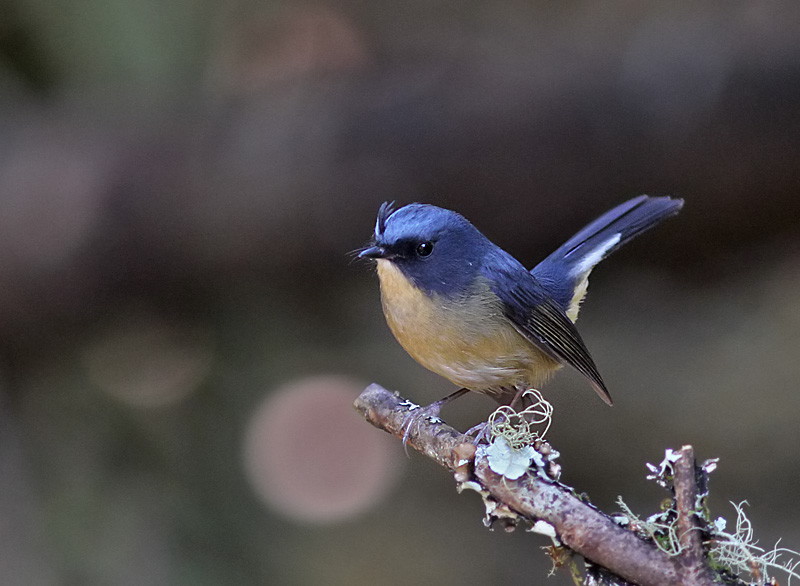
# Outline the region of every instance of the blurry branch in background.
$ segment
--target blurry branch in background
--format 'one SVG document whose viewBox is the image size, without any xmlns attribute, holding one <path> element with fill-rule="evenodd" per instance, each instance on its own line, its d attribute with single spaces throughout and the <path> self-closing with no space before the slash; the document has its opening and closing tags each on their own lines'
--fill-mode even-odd
<svg viewBox="0 0 800 586">
<path fill-rule="evenodd" d="M 526 473 L 513 480 L 492 470 L 486 444 L 476 446 L 473 439 L 438 420 L 424 420 L 412 426 L 407 444 L 453 472 L 459 491 L 470 489 L 480 493 L 486 507 L 485 525 L 499 524 L 511 531 L 521 522 L 528 522 L 532 531 L 550 536 L 554 545 L 548 549 L 555 566 L 570 565 L 575 583 L 617 585 L 632 583 L 644 586 L 698 586 L 716 584 L 743 584 L 715 554 L 716 531 L 722 520 L 711 523 L 706 505 L 707 475 L 717 464 L 712 460 L 698 467 L 691 445 L 677 451 L 669 450 L 660 466 L 648 465 L 652 473 L 649 477 L 672 492 L 673 498 L 669 509 L 641 521 L 620 501 L 623 513 L 612 518 L 589 503 L 586 496 L 559 482 L 560 468 L 554 461 L 558 454 L 546 442 L 539 440 L 535 443 L 534 463 Z M 403 437 L 411 402 L 373 383 L 356 399 L 354 406 L 371 424 L 399 438 Z M 763 584 L 778 584 L 770 579 L 755 557 L 750 572 L 753 578 Z M 571 553 L 578 553 L 586 559 L 586 573 L 584 578 Z"/>
</svg>

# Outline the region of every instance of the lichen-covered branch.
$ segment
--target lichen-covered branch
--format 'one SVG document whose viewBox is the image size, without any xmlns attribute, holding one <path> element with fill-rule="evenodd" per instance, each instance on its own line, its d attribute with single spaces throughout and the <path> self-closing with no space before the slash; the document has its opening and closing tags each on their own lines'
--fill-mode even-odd
<svg viewBox="0 0 800 586">
<path fill-rule="evenodd" d="M 681 568 L 682 575 L 694 578 L 699 584 L 704 579 L 709 579 L 712 575 L 705 562 L 705 552 L 703 546 L 702 527 L 695 513 L 699 505 L 698 496 L 698 479 L 704 476 L 703 472 L 697 468 L 693 446 L 685 446 L 675 453 L 677 458 L 673 464 L 673 487 L 677 517 L 676 524 L 680 548 L 680 553 L 675 557 Z"/>
<path fill-rule="evenodd" d="M 514 481 L 494 473 L 488 463 L 483 446 L 476 448 L 472 438 L 439 421 L 424 420 L 414 424 L 407 437 L 408 445 L 454 472 L 461 487 L 474 489 L 481 493 L 487 505 L 487 515 L 497 518 L 513 519 L 518 516 L 527 520 L 541 533 L 549 534 L 565 546 L 626 581 L 644 586 L 701 586 L 714 584 L 714 580 L 704 566 L 699 531 L 693 530 L 685 534 L 687 556 L 669 556 L 653 544 L 617 524 L 609 517 L 574 494 L 573 490 L 542 473 L 525 475 Z M 402 439 L 411 403 L 373 383 L 356 400 L 354 406 L 371 424 Z M 687 528 L 695 526 L 691 514 L 696 489 L 681 488 L 681 507 L 685 506 L 683 522 Z M 681 459 L 686 458 L 686 469 L 691 470 L 693 482 L 695 462 L 691 448 L 683 448 Z"/>
</svg>

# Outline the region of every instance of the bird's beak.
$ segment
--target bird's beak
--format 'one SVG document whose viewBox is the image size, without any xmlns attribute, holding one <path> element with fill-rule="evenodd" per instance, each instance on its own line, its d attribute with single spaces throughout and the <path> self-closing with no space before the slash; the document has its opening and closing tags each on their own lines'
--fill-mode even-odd
<svg viewBox="0 0 800 586">
<path fill-rule="evenodd" d="M 381 246 L 371 246 L 361 251 L 358 256 L 359 258 L 382 259 L 390 259 L 395 256 L 385 248 Z"/>
</svg>

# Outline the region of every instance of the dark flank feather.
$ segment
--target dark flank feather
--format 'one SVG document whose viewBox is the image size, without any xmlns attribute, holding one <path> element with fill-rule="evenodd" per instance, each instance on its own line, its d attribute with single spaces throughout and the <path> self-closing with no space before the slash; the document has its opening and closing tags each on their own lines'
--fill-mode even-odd
<svg viewBox="0 0 800 586">
<path fill-rule="evenodd" d="M 576 328 L 563 311 L 551 298 L 543 286 L 528 272 L 521 266 L 514 266 L 515 262 L 489 263 L 482 269 L 491 284 L 491 288 L 501 301 L 505 316 L 524 337 L 556 361 L 574 368 L 588 379 L 597 393 L 607 404 L 612 405 L 612 400 L 599 372 Z"/>
</svg>

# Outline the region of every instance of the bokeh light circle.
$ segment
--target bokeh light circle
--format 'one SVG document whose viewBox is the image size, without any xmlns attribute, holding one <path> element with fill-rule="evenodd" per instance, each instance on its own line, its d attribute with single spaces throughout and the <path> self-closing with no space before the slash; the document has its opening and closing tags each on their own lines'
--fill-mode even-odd
<svg viewBox="0 0 800 586">
<path fill-rule="evenodd" d="M 198 388 L 208 375 L 213 361 L 213 352 L 209 333 L 205 329 L 195 324 L 169 322 L 153 314 L 135 312 L 116 320 L 83 349 L 82 361 L 91 383 L 124 403 L 137 407 L 152 408 L 178 403 Z"/>
<path fill-rule="evenodd" d="M 344 520 L 366 510 L 378 502 L 389 490 L 398 476 L 396 467 L 404 465 L 390 436 L 379 432 L 358 417 L 352 407 L 353 401 L 365 385 L 337 376 L 319 376 L 290 383 L 269 394 L 251 418 L 246 433 L 243 450 L 244 464 L 247 475 L 256 492 L 269 507 L 282 514 L 300 521 L 322 523 Z"/>
</svg>

